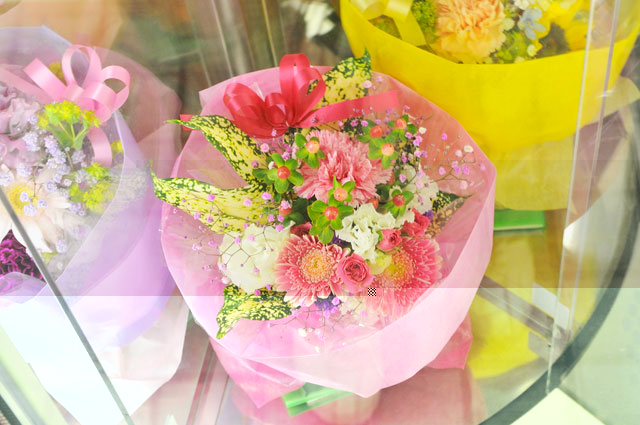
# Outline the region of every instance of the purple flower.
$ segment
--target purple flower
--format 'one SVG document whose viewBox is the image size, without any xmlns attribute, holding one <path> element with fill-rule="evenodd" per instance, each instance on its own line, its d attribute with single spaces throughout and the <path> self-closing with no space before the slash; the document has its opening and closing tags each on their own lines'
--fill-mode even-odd
<svg viewBox="0 0 640 425">
<path fill-rule="evenodd" d="M 39 104 L 22 97 L 19 92 L 12 88 L 0 83 L 0 134 L 6 134 L 12 138 L 17 138 L 25 131 L 27 126 L 30 125 L 30 120 L 40 108 Z"/>
<path fill-rule="evenodd" d="M 10 230 L 0 243 L 0 277 L 16 271 L 36 278 L 41 279 L 41 275 L 32 259 L 27 253 L 25 247 L 19 243 Z M 14 287 L 11 282 L 6 280 L 0 281 L 0 295 L 9 291 Z"/>
</svg>

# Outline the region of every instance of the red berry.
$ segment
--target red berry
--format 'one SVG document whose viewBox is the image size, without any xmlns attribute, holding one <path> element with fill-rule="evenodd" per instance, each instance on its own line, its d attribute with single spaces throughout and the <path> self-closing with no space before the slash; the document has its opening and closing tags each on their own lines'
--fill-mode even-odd
<svg viewBox="0 0 640 425">
<path fill-rule="evenodd" d="M 337 201 L 341 202 L 347 199 L 348 195 L 348 192 L 343 188 L 339 187 L 334 190 L 333 195 L 333 196 Z"/>
<path fill-rule="evenodd" d="M 370 136 L 374 138 L 378 138 L 382 137 L 384 132 L 382 127 L 379 125 L 375 125 L 377 126 L 372 127 L 370 131 Z"/>
<path fill-rule="evenodd" d="M 289 215 L 291 213 L 292 209 L 293 208 L 284 208 L 281 206 L 280 205 L 279 210 L 280 215 L 285 216 Z"/>
<path fill-rule="evenodd" d="M 338 217 L 338 212 L 339 214 L 337 207 L 331 206 L 329 206 L 325 209 L 324 214 L 329 220 L 333 220 Z"/>
<path fill-rule="evenodd" d="M 382 146 L 381 151 L 384 156 L 390 156 L 395 152 L 395 148 L 394 147 L 391 143 L 387 143 Z"/>
<path fill-rule="evenodd" d="M 278 178 L 283 179 L 288 179 L 291 173 L 289 169 L 285 166 L 282 166 L 278 168 L 277 173 Z"/>
<path fill-rule="evenodd" d="M 395 122 L 395 127 L 398 128 L 406 128 L 407 126 L 407 125 L 406 121 L 402 118 L 398 118 Z"/>
<path fill-rule="evenodd" d="M 377 209 L 379 205 L 379 202 L 377 198 L 372 198 L 367 201 L 367 202 L 372 204 L 374 207 L 374 209 Z"/>
<path fill-rule="evenodd" d="M 393 197 L 392 201 L 395 206 L 400 207 L 404 205 L 405 201 L 405 199 L 403 195 L 402 194 L 398 194 Z"/>
<path fill-rule="evenodd" d="M 309 153 L 314 154 L 318 152 L 320 148 L 320 146 L 319 142 L 317 138 L 314 138 L 310 140 L 304 145 Z"/>
</svg>

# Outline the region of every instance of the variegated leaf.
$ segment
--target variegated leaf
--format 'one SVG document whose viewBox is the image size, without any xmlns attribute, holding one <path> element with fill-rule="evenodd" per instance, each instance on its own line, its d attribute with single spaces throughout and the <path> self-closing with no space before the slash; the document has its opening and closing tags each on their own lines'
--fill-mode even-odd
<svg viewBox="0 0 640 425">
<path fill-rule="evenodd" d="M 233 284 L 229 284 L 224 290 L 224 303 L 217 315 L 217 322 L 219 326 L 219 330 L 217 334 L 218 339 L 224 337 L 235 325 L 241 319 L 257 320 L 261 321 L 281 319 L 290 315 L 293 308 L 289 303 L 284 301 L 285 293 L 264 289 L 260 289 L 260 295 L 253 294 L 248 294 L 240 288 Z"/>
<path fill-rule="evenodd" d="M 455 200 L 459 198 L 459 196 L 455 194 L 439 191 L 436 198 L 432 202 L 432 208 L 435 214 L 436 213 L 445 207 L 450 204 Z"/>
<path fill-rule="evenodd" d="M 369 53 L 365 50 L 365 54 L 360 58 L 349 58 L 342 61 L 331 70 L 322 75 L 327 87 L 323 100 L 318 106 L 323 106 L 349 99 L 354 99 L 362 97 L 366 95 L 366 89 L 362 87 L 362 83 L 371 79 L 372 75 L 371 70 L 371 61 Z"/>
<path fill-rule="evenodd" d="M 261 185 L 263 184 L 252 175 L 253 167 L 252 162 L 257 162 L 258 166 L 264 168 L 266 165 L 266 155 L 260 151 L 257 142 L 240 129 L 228 119 L 224 117 L 216 115 L 208 116 L 193 116 L 188 122 L 180 121 L 175 121 L 188 128 L 201 131 L 210 143 L 226 158 L 236 171 L 248 184 L 253 185 L 254 184 Z"/>
<path fill-rule="evenodd" d="M 194 179 L 182 178 L 171 178 L 161 179 L 153 175 L 154 190 L 156 197 L 184 211 L 197 218 L 215 232 L 219 233 L 233 231 L 242 232 L 244 223 L 262 221 L 264 219 L 260 218 L 262 201 L 260 196 L 263 192 L 259 186 L 248 186 L 236 189 L 221 189 L 214 186 Z M 247 198 L 252 202 L 248 207 L 245 203 Z M 210 200 L 212 194 L 214 199 Z"/>
<path fill-rule="evenodd" d="M 438 233 L 440 233 L 447 223 L 458 209 L 460 209 L 467 198 L 457 197 L 448 204 L 442 207 L 436 212 L 434 207 L 434 215 L 425 233 L 432 238 L 435 238 Z"/>
</svg>

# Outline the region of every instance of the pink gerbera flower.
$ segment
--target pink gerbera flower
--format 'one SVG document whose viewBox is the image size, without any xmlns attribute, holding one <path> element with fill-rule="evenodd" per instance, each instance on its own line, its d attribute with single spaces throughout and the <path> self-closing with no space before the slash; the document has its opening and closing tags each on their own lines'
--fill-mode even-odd
<svg viewBox="0 0 640 425">
<path fill-rule="evenodd" d="M 300 171 L 304 178 L 303 184 L 295 189 L 299 196 L 308 199 L 314 196 L 324 202 L 328 202 L 328 193 L 333 187 L 333 180 L 334 176 L 342 185 L 348 181 L 354 181 L 356 185 L 350 194 L 354 197 L 349 204 L 354 207 L 364 203 L 376 196 L 376 185 L 387 182 L 391 176 L 391 168 L 383 169 L 379 160 L 375 161 L 368 160 L 368 145 L 351 139 L 348 134 L 325 130 L 316 130 L 309 133 L 308 138 L 317 137 L 320 143 L 320 149 L 325 153 L 325 158 L 319 160 L 319 168 L 315 169 L 304 164 Z"/>
<path fill-rule="evenodd" d="M 309 306 L 315 302 L 318 297 L 325 298 L 329 296 L 333 290 L 338 290 L 342 282 L 336 273 L 338 264 L 349 252 L 336 245 L 327 245 L 320 243 L 317 237 L 308 235 L 298 236 L 293 234 L 280 253 L 276 262 L 275 270 L 276 276 L 276 290 L 288 292 L 284 300 L 300 305 Z"/>
<path fill-rule="evenodd" d="M 415 302 L 424 292 L 441 278 L 440 270 L 442 259 L 438 254 L 439 246 L 435 240 L 427 238 L 409 238 L 405 237 L 398 249 L 392 253 L 392 263 L 380 274 L 376 275 L 366 298 L 367 307 L 390 317 L 397 317 L 407 312 Z"/>
</svg>

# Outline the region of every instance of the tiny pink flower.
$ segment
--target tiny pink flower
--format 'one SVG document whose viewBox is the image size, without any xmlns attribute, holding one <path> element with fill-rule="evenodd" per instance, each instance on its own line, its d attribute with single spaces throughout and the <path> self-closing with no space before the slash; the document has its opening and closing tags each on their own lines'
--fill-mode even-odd
<svg viewBox="0 0 640 425">
<path fill-rule="evenodd" d="M 264 153 L 265 153 L 269 152 L 270 148 L 268 144 L 266 143 L 264 143 L 260 145 L 260 151 Z"/>
<path fill-rule="evenodd" d="M 247 198 L 243 201 L 243 205 L 248 207 L 252 205 L 252 203 L 251 199 Z"/>
</svg>

